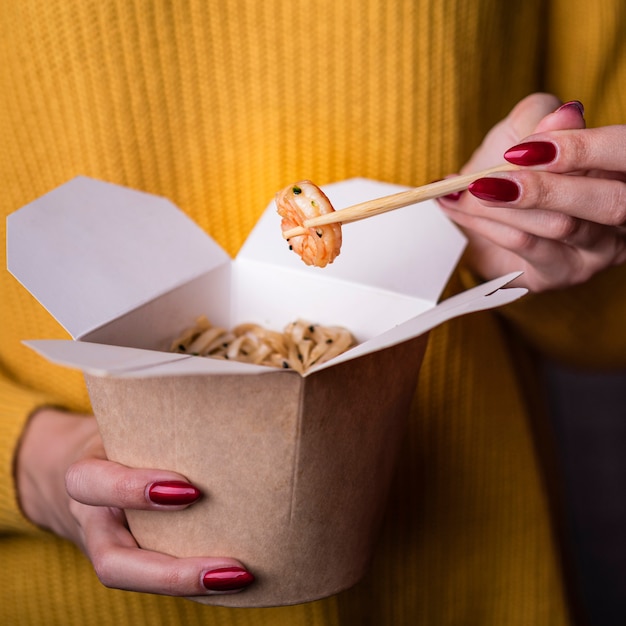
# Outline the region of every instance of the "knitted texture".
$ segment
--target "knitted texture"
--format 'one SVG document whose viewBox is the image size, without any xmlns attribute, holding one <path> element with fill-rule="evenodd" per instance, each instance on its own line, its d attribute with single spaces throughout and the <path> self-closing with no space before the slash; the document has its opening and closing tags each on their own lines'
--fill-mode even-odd
<svg viewBox="0 0 626 626">
<path fill-rule="evenodd" d="M 6 215 L 80 173 L 168 197 L 234 255 L 277 189 L 306 177 L 320 184 L 360 176 L 409 185 L 423 184 L 459 169 L 488 129 L 525 95 L 554 84 L 560 97 L 592 98 L 608 49 L 591 40 L 585 54 L 590 80 L 579 84 L 570 55 L 571 32 L 544 21 L 549 15 L 573 27 L 584 2 L 558 3 L 548 12 L 543 2 L 505 3 L 494 1 L 243 0 L 225 2 L 150 0 L 20 0 L 0 7 L 0 203 L 3 257 Z M 118 624 L 247 626 L 456 624 L 560 626 L 568 621 L 546 496 L 524 403 L 496 314 L 484 313 L 453 321 L 432 333 L 383 534 L 370 576 L 354 589 L 324 601 L 289 608 L 237 610 L 207 607 L 189 601 L 104 589 L 88 562 L 74 547 L 43 532 L 35 532 L 19 513 L 11 472 L 16 446 L 27 415 L 39 404 L 50 401 L 76 411 L 89 411 L 89 401 L 80 373 L 51 365 L 20 344 L 21 339 L 67 336 L 6 270 L 0 274 L 0 551 L 0 622 L 15 625 L 77 626 Z M 597 103 L 598 119 L 614 121 L 623 104 L 606 104 L 620 92 L 619 83 L 609 83 Z M 540 51 L 549 52 L 547 65 L 541 65 Z M 554 36 L 556 43 L 544 44 L 546 34 Z M 462 288 L 454 279 L 449 291 Z"/>
</svg>

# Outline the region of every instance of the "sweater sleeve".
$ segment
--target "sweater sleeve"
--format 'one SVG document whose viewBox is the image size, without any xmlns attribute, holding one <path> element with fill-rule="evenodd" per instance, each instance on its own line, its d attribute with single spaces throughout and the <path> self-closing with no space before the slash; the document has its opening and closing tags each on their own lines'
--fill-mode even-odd
<svg viewBox="0 0 626 626">
<path fill-rule="evenodd" d="M 27 520 L 22 513 L 19 505 L 15 483 L 14 471 L 16 456 L 22 432 L 30 416 L 38 407 L 53 404 L 52 400 L 43 394 L 29 390 L 12 382 L 4 376 L 0 376 L 0 534 L 12 532 L 38 532 L 36 527 Z"/>
<path fill-rule="evenodd" d="M 540 294 L 531 294 L 507 307 L 502 312 L 512 324 L 537 351 L 554 360 L 580 368 L 607 369 L 626 368 L 626 288 L 626 264 L 602 272 L 585 284 L 564 290 Z"/>
<path fill-rule="evenodd" d="M 537 294 L 530 294 L 498 310 L 516 332 L 537 352 L 548 358 L 570 366 L 591 369 L 626 369 L 626 328 L 624 324 L 626 317 L 626 264 L 603 271 L 584 284 L 567 289 Z M 479 281 L 466 269 L 461 272 L 465 288 L 473 286 Z"/>
</svg>

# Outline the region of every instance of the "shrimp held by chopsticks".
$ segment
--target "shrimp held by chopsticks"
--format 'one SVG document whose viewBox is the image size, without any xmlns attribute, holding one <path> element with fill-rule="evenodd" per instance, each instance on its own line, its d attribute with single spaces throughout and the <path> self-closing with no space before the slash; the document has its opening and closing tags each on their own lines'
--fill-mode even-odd
<svg viewBox="0 0 626 626">
<path fill-rule="evenodd" d="M 323 267 L 332 262 L 339 253 L 341 245 L 341 225 L 371 217 L 390 211 L 414 205 L 445 195 L 465 190 L 474 181 L 494 173 L 515 170 L 519 167 L 508 162 L 480 171 L 453 177 L 404 191 L 366 201 L 335 211 L 328 199 L 321 190 L 308 180 L 289 186 L 277 194 L 276 201 L 278 212 L 283 218 L 281 225 L 283 236 L 307 264 Z"/>
<path fill-rule="evenodd" d="M 291 185 L 278 192 L 275 199 L 278 213 L 282 218 L 281 224 L 282 232 L 297 227 L 303 227 L 304 220 L 334 212 L 334 208 L 322 190 L 310 181 L 306 180 Z M 293 236 L 287 240 L 291 249 L 297 253 L 307 265 L 322 267 L 333 262 L 340 252 L 342 241 L 341 223 L 333 223 L 326 225 L 308 228 L 304 234 Z"/>
</svg>

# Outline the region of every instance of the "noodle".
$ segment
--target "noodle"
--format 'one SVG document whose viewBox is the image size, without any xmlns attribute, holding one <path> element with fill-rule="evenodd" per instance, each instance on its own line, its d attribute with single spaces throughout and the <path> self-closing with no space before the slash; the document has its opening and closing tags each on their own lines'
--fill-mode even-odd
<svg viewBox="0 0 626 626">
<path fill-rule="evenodd" d="M 355 344 L 354 336 L 344 328 L 335 326 L 327 327 L 300 320 L 288 324 L 282 333 L 251 323 L 240 324 L 231 330 L 213 326 L 204 315 L 196 319 L 196 324 L 187 330 L 172 343 L 171 351 L 193 355 L 220 358 L 295 370 L 302 374 L 314 365 L 323 363 L 337 356 Z"/>
</svg>

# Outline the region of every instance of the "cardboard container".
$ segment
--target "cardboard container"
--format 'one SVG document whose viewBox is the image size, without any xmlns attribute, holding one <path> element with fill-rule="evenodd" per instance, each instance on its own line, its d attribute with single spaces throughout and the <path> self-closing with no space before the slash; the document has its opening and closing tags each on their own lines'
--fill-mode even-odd
<svg viewBox="0 0 626 626">
<path fill-rule="evenodd" d="M 525 294 L 524 289 L 501 289 L 518 274 L 508 275 L 437 304 L 440 294 L 465 245 L 465 238 L 430 202 L 345 226 L 342 253 L 333 265 L 322 270 L 305 266 L 282 240 L 273 201 L 234 260 L 167 199 L 80 176 L 10 215 L 7 223 L 7 267 L 73 337 L 69 340 L 32 340 L 25 343 L 53 362 L 83 370 L 108 457 L 131 466 L 170 469 L 182 473 L 205 493 L 205 499 L 181 512 L 127 511 L 130 528 L 142 547 L 180 556 L 212 555 L 237 557 L 257 576 L 255 584 L 240 594 L 193 598 L 208 604 L 243 607 L 294 604 L 329 596 L 355 584 L 364 574 L 373 551 L 402 434 L 430 329 L 452 317 L 505 304 Z M 302 375 L 290 371 L 166 352 L 172 340 L 201 314 L 225 328 L 249 320 L 277 330 L 299 317 L 321 324 L 345 326 L 355 334 L 358 346 Z M 399 191 L 403 188 L 358 178 L 324 187 L 336 208 Z"/>
</svg>

